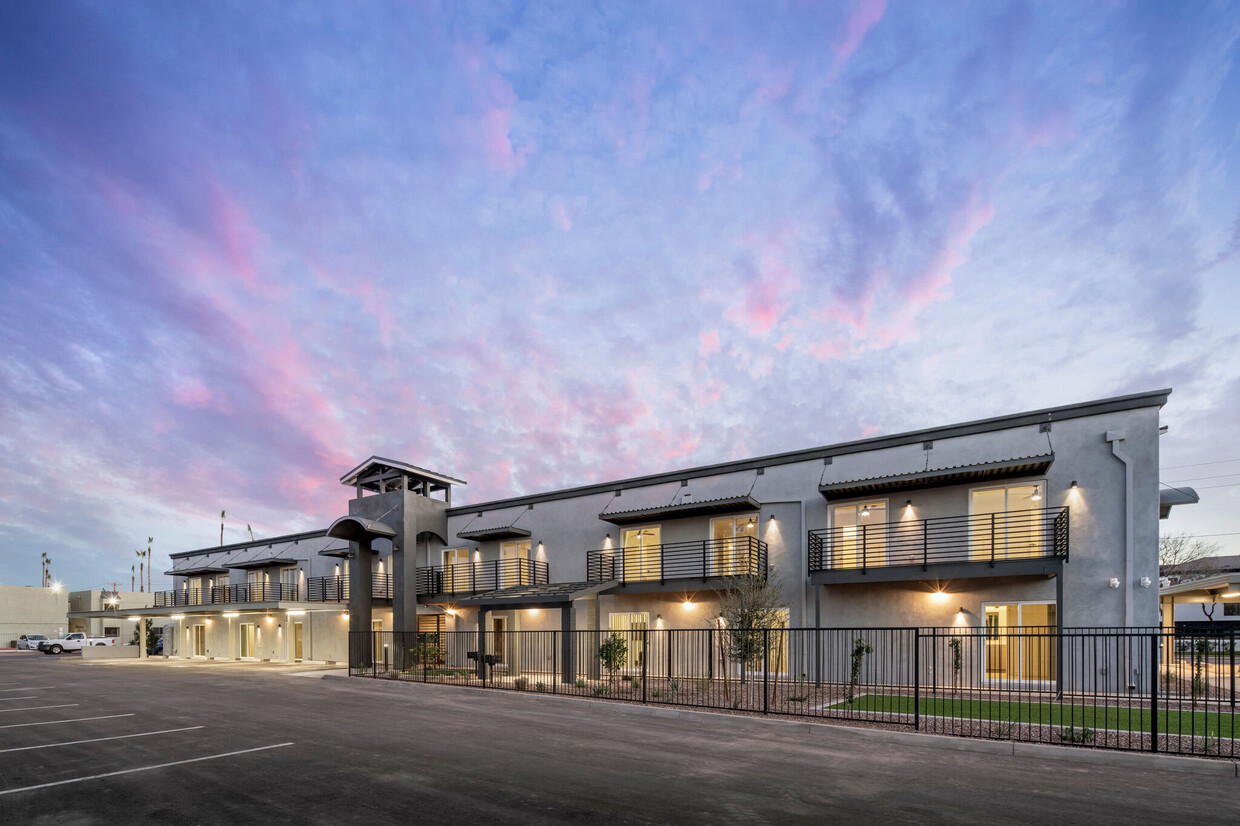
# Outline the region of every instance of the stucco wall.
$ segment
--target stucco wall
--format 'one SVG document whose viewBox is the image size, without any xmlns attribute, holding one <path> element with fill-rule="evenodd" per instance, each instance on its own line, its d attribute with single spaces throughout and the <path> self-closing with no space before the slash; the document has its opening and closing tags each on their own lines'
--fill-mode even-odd
<svg viewBox="0 0 1240 826">
<path fill-rule="evenodd" d="M 68 594 L 65 590 L 54 591 L 49 588 L 30 586 L 0 586 L 0 647 L 10 647 L 21 634 L 41 634 L 51 637 L 68 632 L 67 614 L 68 610 Z"/>
</svg>

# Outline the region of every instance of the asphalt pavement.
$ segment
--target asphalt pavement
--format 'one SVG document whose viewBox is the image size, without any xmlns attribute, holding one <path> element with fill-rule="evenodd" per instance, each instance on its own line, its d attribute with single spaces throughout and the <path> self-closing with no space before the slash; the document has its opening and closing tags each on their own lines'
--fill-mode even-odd
<svg viewBox="0 0 1240 826">
<path fill-rule="evenodd" d="M 0 657 L 0 824 L 26 824 L 459 823 L 732 822 L 1164 823 L 1173 818 L 1214 822 L 1233 809 L 1240 779 L 1186 774 L 1138 765 L 1119 766 L 950 750 L 871 736 L 854 729 L 714 715 L 662 716 L 590 701 L 537 699 L 492 691 L 330 677 L 302 668 L 251 665 L 88 660 L 39 656 Z"/>
</svg>

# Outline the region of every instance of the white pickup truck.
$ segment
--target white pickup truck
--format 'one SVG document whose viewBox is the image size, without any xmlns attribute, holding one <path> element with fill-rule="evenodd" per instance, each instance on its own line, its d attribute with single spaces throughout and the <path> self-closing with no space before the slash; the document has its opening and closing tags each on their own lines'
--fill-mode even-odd
<svg viewBox="0 0 1240 826">
<path fill-rule="evenodd" d="M 59 654 L 66 651 L 79 651 L 86 646 L 116 646 L 116 638 L 102 637 L 88 637 L 85 633 L 75 632 L 66 635 L 62 638 L 49 639 L 42 641 L 38 644 L 38 649 L 46 654 Z"/>
</svg>

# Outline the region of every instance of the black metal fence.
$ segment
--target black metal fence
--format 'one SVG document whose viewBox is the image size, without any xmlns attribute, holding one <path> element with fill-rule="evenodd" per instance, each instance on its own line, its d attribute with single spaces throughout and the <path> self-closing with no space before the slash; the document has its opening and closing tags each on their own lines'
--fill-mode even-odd
<svg viewBox="0 0 1240 826">
<path fill-rule="evenodd" d="M 811 530 L 808 534 L 810 571 L 871 568 L 970 562 L 994 563 L 1009 560 L 1045 557 L 1067 557 L 1069 552 L 1068 507 L 1057 507 L 987 514 L 953 516 Z"/>
<path fill-rule="evenodd" d="M 212 586 L 205 588 L 185 588 L 178 590 L 157 592 L 153 594 L 155 607 L 174 607 L 202 605 L 281 601 L 298 601 L 300 589 L 297 585 L 277 582 L 262 582 Z"/>
<path fill-rule="evenodd" d="M 418 594 L 468 594 L 496 590 L 501 588 L 524 585 L 546 585 L 549 579 L 549 569 L 547 561 L 511 558 L 418 568 L 416 584 Z"/>
<path fill-rule="evenodd" d="M 594 582 L 617 580 L 622 582 L 659 581 L 674 579 L 751 576 L 766 577 L 768 568 L 768 544 L 754 537 L 742 536 L 736 538 L 695 540 L 638 547 L 592 550 L 587 553 L 587 580 Z"/>
<path fill-rule="evenodd" d="M 350 635 L 350 675 L 820 719 L 842 719 L 901 726 L 937 734 L 1208 756 L 1237 757 L 1236 658 L 1234 632 L 1187 636 L 1162 629 L 951 628 L 854 628 L 732 629 L 726 628 L 562 631 L 355 632 Z"/>
<path fill-rule="evenodd" d="M 347 601 L 350 596 L 348 575 L 314 577 L 307 579 L 307 587 L 306 598 L 311 602 Z M 372 574 L 372 600 L 392 600 L 392 583 L 390 574 Z"/>
</svg>

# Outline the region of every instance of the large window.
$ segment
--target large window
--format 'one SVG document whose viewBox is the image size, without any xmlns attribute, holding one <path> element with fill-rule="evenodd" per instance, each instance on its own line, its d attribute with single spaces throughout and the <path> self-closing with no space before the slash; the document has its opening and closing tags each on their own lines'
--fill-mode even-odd
<svg viewBox="0 0 1240 826">
<path fill-rule="evenodd" d="M 971 555 L 975 560 L 1006 559 L 1040 556 L 1042 543 L 1041 500 L 1042 484 L 1034 483 L 975 489 L 970 492 L 971 526 L 970 537 Z"/>
<path fill-rule="evenodd" d="M 531 545 L 530 539 L 517 541 L 503 542 L 500 549 L 501 553 L 500 579 L 499 587 L 531 584 L 531 579 L 528 572 L 528 563 Z"/>
<path fill-rule="evenodd" d="M 711 537 L 713 541 L 712 568 L 708 575 L 721 576 L 734 576 L 756 572 L 755 562 L 751 557 L 751 550 L 756 544 L 758 533 L 758 514 L 752 514 L 743 516 L 714 519 L 711 523 Z"/>
<path fill-rule="evenodd" d="M 624 554 L 624 581 L 657 580 L 661 578 L 661 526 L 650 526 L 641 528 L 625 529 L 622 533 L 622 543 Z"/>
<path fill-rule="evenodd" d="M 240 657 L 245 658 L 252 658 L 256 657 L 256 627 L 254 623 L 240 623 Z"/>
<path fill-rule="evenodd" d="M 887 501 L 834 506 L 832 509 L 832 520 L 831 545 L 829 549 L 831 568 L 856 568 L 885 564 L 887 545 Z"/>
<path fill-rule="evenodd" d="M 1055 679 L 1055 669 L 1057 609 L 1055 603 L 1008 603 L 984 606 L 986 635 L 985 648 L 985 672 L 987 677 L 994 680 L 1047 682 Z"/>
<path fill-rule="evenodd" d="M 281 569 L 280 576 L 281 586 L 282 584 L 280 599 L 298 599 L 299 595 L 298 580 L 298 569 L 294 567 Z"/>
</svg>

